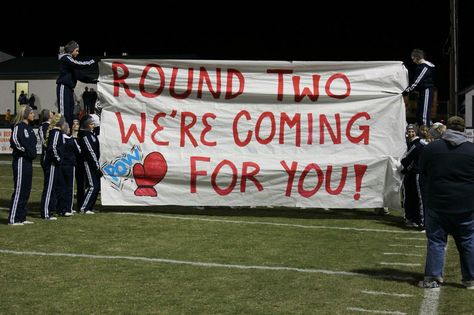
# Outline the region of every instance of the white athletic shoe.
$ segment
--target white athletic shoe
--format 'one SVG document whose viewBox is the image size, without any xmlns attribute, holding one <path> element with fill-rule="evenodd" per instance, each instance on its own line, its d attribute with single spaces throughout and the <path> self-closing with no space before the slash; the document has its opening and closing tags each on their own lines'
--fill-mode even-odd
<svg viewBox="0 0 474 315">
<path fill-rule="evenodd" d="M 21 222 L 16 222 L 14 223 L 8 223 L 8 225 L 15 226 L 20 226 L 25 225 Z"/>
<path fill-rule="evenodd" d="M 95 214 L 93 211 L 89 210 L 88 210 L 83 213 L 87 214 Z"/>
<path fill-rule="evenodd" d="M 57 220 L 57 218 L 52 216 L 50 216 L 43 219 L 48 220 L 52 221 Z"/>
<path fill-rule="evenodd" d="M 34 224 L 34 222 L 25 220 L 26 221 L 21 222 L 25 225 L 26 224 Z"/>
</svg>

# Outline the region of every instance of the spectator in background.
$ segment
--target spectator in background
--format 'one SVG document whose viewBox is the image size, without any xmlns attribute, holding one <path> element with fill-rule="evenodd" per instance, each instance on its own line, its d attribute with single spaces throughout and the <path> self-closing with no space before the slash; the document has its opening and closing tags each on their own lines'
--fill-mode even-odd
<svg viewBox="0 0 474 315">
<path fill-rule="evenodd" d="M 23 90 L 22 90 L 19 96 L 18 101 L 19 105 L 28 105 L 28 100 L 27 96 L 24 92 Z"/>
<path fill-rule="evenodd" d="M 73 116 L 74 120 L 78 119 L 80 118 L 81 106 L 79 101 L 77 101 L 74 107 Z"/>
<path fill-rule="evenodd" d="M 474 289 L 474 155 L 474 144 L 469 142 L 464 132 L 465 125 L 462 117 L 454 116 L 447 121 L 447 130 L 442 135 L 440 140 L 434 141 L 426 146 L 420 156 L 420 169 L 424 178 L 425 192 L 424 196 L 426 213 L 426 235 L 428 240 L 424 278 L 418 285 L 423 288 L 438 288 L 443 282 L 443 273 L 445 250 L 449 233 L 453 236 L 459 253 L 462 278 L 462 282 L 467 289 Z"/>
<path fill-rule="evenodd" d="M 87 86 L 84 88 L 84 92 L 82 94 L 82 98 L 84 106 L 85 113 L 87 114 L 89 113 L 89 109 L 91 105 L 90 103 L 91 101 L 91 92 L 90 94 L 89 89 Z"/>
<path fill-rule="evenodd" d="M 97 92 L 93 89 L 95 88 L 91 88 L 90 91 L 90 105 L 89 110 L 91 110 L 87 113 L 91 114 L 95 114 L 96 109 L 95 108 L 98 97 Z"/>
<path fill-rule="evenodd" d="M 35 98 L 35 94 L 34 96 L 33 92 L 28 100 L 28 103 L 30 107 L 34 110 L 37 110 L 37 106 L 35 104 L 36 99 Z"/>
<path fill-rule="evenodd" d="M 64 53 L 58 55 L 60 73 L 56 82 L 57 84 L 57 100 L 59 113 L 64 115 L 70 127 L 73 123 L 73 116 L 75 103 L 74 96 L 74 89 L 76 86 L 78 80 L 85 83 L 95 83 L 99 82 L 95 79 L 90 78 L 83 74 L 81 70 L 89 67 L 95 63 L 93 59 L 86 61 L 77 61 L 76 58 L 79 54 L 79 47 L 78 43 L 74 41 L 70 41 L 64 48 Z"/>
<path fill-rule="evenodd" d="M 8 108 L 5 114 L 5 122 L 6 120 L 9 124 L 11 122 L 12 116 L 10 108 L 9 110 Z"/>
<path fill-rule="evenodd" d="M 31 125 L 34 118 L 33 110 L 28 106 L 24 105 L 20 107 L 14 122 L 14 126 L 10 138 L 10 145 L 13 151 L 12 153 L 13 157 L 12 165 L 14 181 L 14 190 L 11 199 L 11 203 L 8 220 L 8 224 L 14 226 L 34 223 L 26 220 L 27 211 L 26 207 L 31 191 L 33 170 L 32 167 L 32 162 L 36 157 L 36 147 L 37 139 Z"/>
<path fill-rule="evenodd" d="M 431 124 L 430 116 L 433 99 L 434 79 L 435 66 L 430 62 L 425 60 L 425 51 L 418 49 L 414 49 L 411 54 L 412 61 L 417 65 L 416 67 L 414 79 L 411 85 L 406 88 L 403 93 L 405 95 L 414 90 L 418 91 L 419 93 L 416 111 L 416 119 L 419 127 L 423 125 L 430 126 Z"/>
</svg>

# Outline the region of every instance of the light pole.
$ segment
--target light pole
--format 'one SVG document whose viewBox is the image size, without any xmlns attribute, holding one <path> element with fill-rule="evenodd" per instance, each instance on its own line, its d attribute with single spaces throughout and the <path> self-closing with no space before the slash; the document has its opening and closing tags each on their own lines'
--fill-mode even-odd
<svg viewBox="0 0 474 315">
<path fill-rule="evenodd" d="M 458 4 L 457 0 L 450 0 L 450 19 L 451 23 L 450 28 L 451 48 L 449 52 L 450 56 L 450 89 L 449 114 L 453 115 L 457 115 L 458 111 L 458 46 Z"/>
</svg>

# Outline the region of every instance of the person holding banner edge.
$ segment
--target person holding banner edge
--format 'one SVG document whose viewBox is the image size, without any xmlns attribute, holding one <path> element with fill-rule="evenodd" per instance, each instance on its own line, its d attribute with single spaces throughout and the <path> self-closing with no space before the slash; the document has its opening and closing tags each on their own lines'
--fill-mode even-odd
<svg viewBox="0 0 474 315">
<path fill-rule="evenodd" d="M 79 47 L 78 43 L 74 41 L 70 41 L 65 45 L 63 54 L 60 52 L 58 57 L 60 74 L 56 82 L 57 86 L 57 97 L 58 111 L 65 116 L 66 122 L 71 126 L 73 125 L 74 101 L 74 89 L 78 80 L 84 83 L 97 83 L 98 79 L 93 79 L 83 74 L 81 70 L 89 67 L 95 63 L 94 58 L 86 61 L 79 61 L 75 59 L 79 54 Z"/>
<path fill-rule="evenodd" d="M 415 90 L 419 92 L 416 111 L 416 121 L 419 127 L 423 125 L 430 127 L 431 123 L 430 115 L 433 99 L 435 65 L 425 59 L 425 52 L 420 49 L 414 49 L 411 54 L 412 61 L 417 65 L 416 67 L 414 79 L 413 83 L 402 92 L 404 96 Z"/>
</svg>

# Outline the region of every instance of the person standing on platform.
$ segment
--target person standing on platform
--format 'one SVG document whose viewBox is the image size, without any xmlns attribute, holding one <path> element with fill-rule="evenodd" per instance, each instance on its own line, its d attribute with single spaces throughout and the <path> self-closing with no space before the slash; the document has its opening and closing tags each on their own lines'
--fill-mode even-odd
<svg viewBox="0 0 474 315">
<path fill-rule="evenodd" d="M 75 103 L 74 96 L 74 89 L 76 86 L 78 80 L 85 83 L 97 83 L 98 79 L 93 79 L 83 74 L 81 70 L 89 67 L 95 63 L 94 58 L 86 61 L 79 61 L 75 59 L 79 54 L 79 47 L 78 43 L 74 41 L 70 41 L 64 48 L 64 53 L 60 53 L 58 57 L 59 61 L 59 69 L 60 73 L 56 82 L 57 84 L 57 101 L 59 113 L 63 114 L 70 127 L 73 123 L 73 116 Z"/>
</svg>

